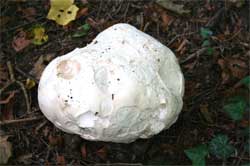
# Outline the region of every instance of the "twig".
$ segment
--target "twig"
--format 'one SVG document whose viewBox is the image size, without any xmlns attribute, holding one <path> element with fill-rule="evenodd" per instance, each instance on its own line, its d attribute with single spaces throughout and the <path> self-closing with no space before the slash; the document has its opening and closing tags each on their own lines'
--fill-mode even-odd
<svg viewBox="0 0 250 166">
<path fill-rule="evenodd" d="M 187 36 L 197 33 L 198 32 L 191 32 L 189 33 L 185 33 L 177 35 L 169 42 L 168 42 L 167 46 L 171 45 L 176 39 L 180 37 Z"/>
<path fill-rule="evenodd" d="M 15 83 L 19 85 L 21 88 L 23 92 L 25 99 L 27 111 L 29 113 L 31 112 L 29 99 L 28 96 L 27 92 L 22 82 L 19 81 L 15 79 L 14 73 L 12 65 L 10 61 L 8 61 L 7 64 L 8 69 L 10 77 L 10 82 L 5 85 L 1 90 L 0 88 L 0 96 L 4 90 L 11 85 Z"/>
<path fill-rule="evenodd" d="M 180 61 L 180 64 L 182 64 L 191 59 L 204 53 L 207 49 L 208 48 L 202 48 L 200 49 L 195 52 L 191 54 L 186 58 L 184 60 Z"/>
<path fill-rule="evenodd" d="M 128 4 L 125 10 L 123 18 L 124 18 L 124 22 L 125 22 L 127 15 L 130 4 L 128 1 Z"/>
<path fill-rule="evenodd" d="M 0 121 L 0 126 L 5 125 L 14 124 L 27 122 L 39 120 L 45 118 L 43 116 L 39 116 L 39 117 L 23 118 L 23 119 L 10 120 Z"/>
<path fill-rule="evenodd" d="M 147 22 L 144 27 L 143 30 L 144 33 L 148 28 L 150 24 L 150 22 Z"/>
<path fill-rule="evenodd" d="M 0 100 L 0 104 L 7 104 L 10 100 L 10 99 L 14 97 L 15 93 L 13 90 L 6 99 L 2 100 Z"/>
<path fill-rule="evenodd" d="M 13 69 L 10 61 L 8 61 L 7 63 L 8 71 L 9 69 L 10 79 L 13 83 L 15 80 Z"/>
<path fill-rule="evenodd" d="M 224 7 L 219 10 L 218 11 L 207 23 L 205 26 L 209 27 L 208 26 L 210 27 L 214 25 L 212 24 L 215 24 L 215 21 L 218 17 L 219 19 L 219 17 L 224 10 Z"/>
<path fill-rule="evenodd" d="M 45 120 L 35 128 L 35 132 L 38 133 L 39 130 L 45 125 L 46 125 L 47 121 Z"/>
<path fill-rule="evenodd" d="M 40 83 L 39 82 L 35 77 L 27 73 L 26 73 L 18 67 L 16 66 L 15 65 L 15 70 L 25 77 L 29 78 L 35 81 L 36 84 Z"/>
<path fill-rule="evenodd" d="M 27 92 L 22 82 L 18 81 L 15 82 L 21 87 L 21 88 L 23 92 L 25 99 L 27 111 L 29 114 L 31 112 L 29 99 L 28 96 Z"/>
</svg>

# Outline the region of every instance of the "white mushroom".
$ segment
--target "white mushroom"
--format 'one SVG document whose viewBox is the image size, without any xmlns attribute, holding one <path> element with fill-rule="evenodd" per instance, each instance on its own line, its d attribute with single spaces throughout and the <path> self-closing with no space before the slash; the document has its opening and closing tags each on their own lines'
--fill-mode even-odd
<svg viewBox="0 0 250 166">
<path fill-rule="evenodd" d="M 171 126 L 177 119 L 183 104 L 182 99 L 184 91 L 184 79 L 176 58 L 172 51 L 152 37 L 138 30 L 131 25 L 119 23 L 109 28 L 100 33 L 90 44 L 83 48 L 78 48 L 67 54 L 53 60 L 45 69 L 40 80 L 38 92 L 39 105 L 44 115 L 57 127 L 66 132 L 80 135 L 83 138 L 89 140 L 106 141 L 128 143 L 140 138 L 148 138 Z"/>
</svg>

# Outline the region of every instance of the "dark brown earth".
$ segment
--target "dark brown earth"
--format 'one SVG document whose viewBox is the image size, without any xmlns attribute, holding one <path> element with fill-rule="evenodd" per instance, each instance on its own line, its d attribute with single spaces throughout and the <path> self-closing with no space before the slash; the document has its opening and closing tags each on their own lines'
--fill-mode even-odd
<svg viewBox="0 0 250 166">
<path fill-rule="evenodd" d="M 237 148 L 237 152 L 226 160 L 221 160 L 210 154 L 206 159 L 206 163 L 212 165 L 242 165 L 250 162 L 249 152 L 243 152 L 244 140 L 239 136 L 239 131 L 249 126 L 249 113 L 246 113 L 241 121 L 235 124 L 223 110 L 223 106 L 227 98 L 236 95 L 249 96 L 249 91 L 239 84 L 240 80 L 249 75 L 250 41 L 250 16 L 249 12 L 250 6 L 248 0 L 243 0 L 241 4 L 232 0 L 224 1 L 205 0 L 201 1 L 174 1 L 178 4 L 183 4 L 185 10 L 190 10 L 189 14 L 181 14 L 163 8 L 152 1 L 90 1 L 85 4 L 80 0 L 74 3 L 82 9 L 87 8 L 88 12 L 83 13 L 74 21 L 64 27 L 57 24 L 53 21 L 46 19 L 49 8 L 49 1 L 6 0 L 1 2 L 1 11 L 0 76 L 0 110 L 0 135 L 8 137 L 8 141 L 12 144 L 12 155 L 7 163 L 11 165 L 93 165 L 98 163 L 118 165 L 140 165 L 144 164 L 161 165 L 190 165 L 191 161 L 185 155 L 184 150 L 200 144 L 207 143 L 217 134 L 224 134 L 228 136 L 231 144 Z M 179 60 L 186 81 L 185 86 L 184 107 L 177 122 L 172 127 L 149 139 L 136 141 L 130 144 L 123 144 L 99 142 L 91 142 L 74 135 L 67 134 L 54 127 L 40 112 L 37 99 L 37 85 L 40 71 L 54 58 L 69 52 L 77 47 L 83 47 L 93 39 L 99 32 L 112 25 L 121 22 L 126 22 L 151 35 L 173 50 Z M 13 41 L 20 31 L 27 31 L 37 23 L 43 26 L 49 38 L 43 45 L 29 45 L 20 51 L 13 48 Z M 202 27 L 209 28 L 212 32 L 209 48 L 213 50 L 211 54 L 207 52 L 207 47 L 201 46 L 204 41 L 200 31 Z M 70 36 L 85 22 L 91 25 L 91 30 L 84 36 L 77 39 Z M 34 87 L 26 85 L 27 78 L 36 82 Z M 35 13 L 26 10 L 31 7 Z"/>
</svg>

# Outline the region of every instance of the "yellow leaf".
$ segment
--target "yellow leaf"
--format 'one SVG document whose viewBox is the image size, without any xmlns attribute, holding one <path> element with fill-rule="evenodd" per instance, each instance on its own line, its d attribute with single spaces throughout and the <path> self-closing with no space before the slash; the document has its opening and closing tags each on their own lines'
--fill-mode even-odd
<svg viewBox="0 0 250 166">
<path fill-rule="evenodd" d="M 32 43 L 36 45 L 40 45 L 48 41 L 48 35 L 45 34 L 45 30 L 44 28 L 40 26 L 37 26 L 33 28 L 32 31 L 33 36 Z"/>
<path fill-rule="evenodd" d="M 75 5 L 73 4 L 74 0 L 51 0 L 51 7 L 47 16 L 48 19 L 54 20 L 60 25 L 66 25 L 73 20 L 75 20 L 77 13 L 77 11 L 80 9 Z"/>
<path fill-rule="evenodd" d="M 36 83 L 35 82 L 34 80 L 28 78 L 26 81 L 25 87 L 28 89 L 30 89 L 34 87 Z"/>
</svg>

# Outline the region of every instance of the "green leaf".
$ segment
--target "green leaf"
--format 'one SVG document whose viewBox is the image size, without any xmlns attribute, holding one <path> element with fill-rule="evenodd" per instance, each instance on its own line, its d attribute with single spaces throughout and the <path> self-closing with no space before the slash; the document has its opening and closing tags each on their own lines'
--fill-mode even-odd
<svg viewBox="0 0 250 166">
<path fill-rule="evenodd" d="M 225 135 L 218 135 L 210 141 L 209 146 L 209 152 L 217 157 L 217 158 L 226 159 L 232 155 L 236 149 L 231 145 L 228 142 L 228 137 Z"/>
<path fill-rule="evenodd" d="M 31 32 L 32 37 L 33 35 L 32 42 L 35 45 L 41 45 L 48 41 L 48 36 L 45 32 L 45 28 L 43 26 L 39 25 L 36 25 L 32 27 Z"/>
<path fill-rule="evenodd" d="M 250 166 L 250 163 L 246 163 L 242 165 L 240 166 Z"/>
<path fill-rule="evenodd" d="M 206 51 L 207 55 L 212 55 L 214 51 L 214 49 L 210 47 L 209 48 L 208 47 Z"/>
<path fill-rule="evenodd" d="M 206 47 L 210 46 L 210 41 L 208 40 L 204 40 L 202 44 L 202 47 Z"/>
<path fill-rule="evenodd" d="M 225 105 L 223 109 L 224 109 L 224 111 L 228 113 L 231 119 L 233 119 L 235 121 L 241 120 L 243 117 L 243 115 L 246 109 L 247 105 L 247 104 L 244 98 L 240 96 L 235 96 L 237 97 L 234 97 L 230 99 L 228 104 Z"/>
<path fill-rule="evenodd" d="M 207 145 L 200 145 L 198 146 L 190 149 L 184 150 L 184 151 L 188 158 L 192 161 L 192 165 L 195 166 L 205 166 L 205 158 L 208 154 L 208 150 Z"/>
<path fill-rule="evenodd" d="M 80 27 L 85 31 L 89 31 L 91 27 L 89 24 L 86 23 Z"/>
<path fill-rule="evenodd" d="M 249 137 L 250 139 L 250 127 L 249 126 L 245 128 L 240 131 L 240 134 L 248 139 Z"/>
<path fill-rule="evenodd" d="M 91 26 L 89 24 L 85 23 L 85 24 L 79 27 L 79 31 L 78 31 L 71 36 L 74 37 L 79 37 L 86 36 L 87 35 L 89 30 L 90 30 Z"/>
<path fill-rule="evenodd" d="M 250 76 L 247 76 L 240 81 L 240 82 L 250 89 Z"/>
<path fill-rule="evenodd" d="M 213 33 L 210 29 L 206 28 L 203 28 L 203 26 L 200 30 L 200 35 L 201 35 L 203 39 L 208 39 L 211 35 L 212 37 Z"/>
</svg>

